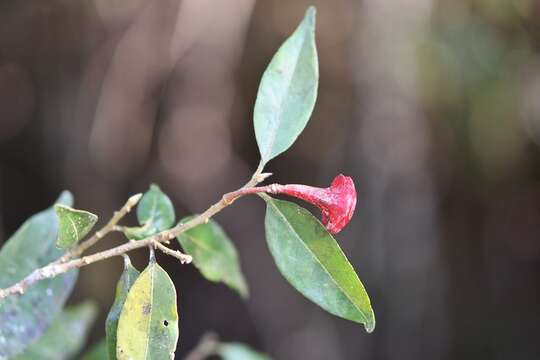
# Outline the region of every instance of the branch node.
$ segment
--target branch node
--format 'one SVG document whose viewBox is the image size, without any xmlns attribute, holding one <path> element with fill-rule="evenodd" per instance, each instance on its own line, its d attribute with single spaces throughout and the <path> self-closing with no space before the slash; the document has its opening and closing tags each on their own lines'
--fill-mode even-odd
<svg viewBox="0 0 540 360">
<path fill-rule="evenodd" d="M 181 264 L 188 264 L 192 262 L 192 256 L 183 253 L 177 250 L 173 250 L 169 248 L 158 242 L 155 242 L 154 244 L 156 248 L 160 250 L 164 253 L 168 255 L 176 258 L 180 260 Z"/>
<path fill-rule="evenodd" d="M 258 183 L 262 182 L 268 178 L 269 177 L 273 175 L 273 174 L 269 172 L 267 173 L 263 173 L 256 175 L 256 177 L 255 178 Z"/>
<path fill-rule="evenodd" d="M 22 294 L 30 286 L 44 279 L 50 278 L 77 268 L 116 256 L 124 255 L 129 251 L 148 246 L 151 253 L 151 261 L 155 260 L 153 247 L 157 247 L 166 254 L 178 258 L 182 264 L 189 264 L 193 260 L 191 256 L 171 249 L 161 244 L 160 241 L 167 241 L 196 226 L 203 223 L 208 223 L 210 218 L 231 204 L 224 197 L 198 216 L 185 223 L 177 225 L 173 228 L 138 241 L 130 240 L 126 243 L 82 258 L 77 258 L 111 231 L 122 229 L 118 223 L 140 199 L 143 194 L 138 194 L 129 198 L 125 205 L 118 211 L 116 211 L 108 223 L 91 237 L 74 248 L 68 251 L 59 259 L 34 271 L 18 282 L 4 289 L 0 289 L 0 300 L 14 294 Z M 270 175 L 262 174 L 264 164 L 261 162 L 251 180 L 241 188 L 228 194 L 238 194 L 242 196 L 250 192 L 241 192 L 252 187 Z"/>
</svg>

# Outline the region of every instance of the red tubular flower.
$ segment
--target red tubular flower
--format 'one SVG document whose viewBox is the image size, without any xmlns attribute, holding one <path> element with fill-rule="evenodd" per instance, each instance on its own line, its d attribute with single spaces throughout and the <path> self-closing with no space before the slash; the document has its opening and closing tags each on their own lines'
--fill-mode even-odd
<svg viewBox="0 0 540 360">
<path fill-rule="evenodd" d="M 322 211 L 322 223 L 330 233 L 336 234 L 342 230 L 348 223 L 352 217 L 356 206 L 356 191 L 352 178 L 341 174 L 336 176 L 328 188 L 321 188 L 295 184 L 281 185 L 270 185 L 268 193 L 279 194 L 285 194 L 299 198 L 316 206 Z"/>
</svg>

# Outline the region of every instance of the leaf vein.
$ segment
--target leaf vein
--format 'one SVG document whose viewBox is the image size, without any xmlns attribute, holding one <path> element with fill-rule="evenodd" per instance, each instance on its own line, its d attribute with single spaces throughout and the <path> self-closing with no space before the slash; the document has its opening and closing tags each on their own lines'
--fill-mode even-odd
<svg viewBox="0 0 540 360">
<path fill-rule="evenodd" d="M 290 223 L 285 216 L 272 201 L 267 202 L 275 209 L 278 214 L 286 224 L 287 227 L 291 230 L 294 235 L 302 244 L 308 251 L 308 252 L 322 268 L 337 287 L 344 294 L 348 301 L 352 304 L 355 309 L 357 309 L 362 316 L 365 323 L 369 323 L 367 317 L 362 309 L 353 301 L 349 295 L 343 288 L 334 278 L 328 270 L 321 262 L 313 252 L 301 238 L 294 228 Z"/>
</svg>

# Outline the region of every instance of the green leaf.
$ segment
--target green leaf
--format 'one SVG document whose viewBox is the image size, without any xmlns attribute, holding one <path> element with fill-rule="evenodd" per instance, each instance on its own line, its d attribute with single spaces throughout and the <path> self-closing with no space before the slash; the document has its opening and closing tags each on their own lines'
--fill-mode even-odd
<svg viewBox="0 0 540 360">
<path fill-rule="evenodd" d="M 140 227 L 125 227 L 123 228 L 123 232 L 128 239 L 133 240 L 139 240 L 147 238 L 157 233 L 158 231 L 154 228 L 152 223 L 147 223 L 147 224 Z"/>
<path fill-rule="evenodd" d="M 293 203 L 274 199 L 268 196 L 263 196 L 267 203 L 267 209 L 265 221 L 266 237 L 269 247 L 277 266 L 285 278 L 301 293 L 327 311 L 337 316 L 356 322 L 364 324 L 366 331 L 373 332 L 375 325 L 375 319 L 368 295 L 353 268 L 333 237 L 315 217 L 308 211 Z"/>
<path fill-rule="evenodd" d="M 178 316 L 176 302 L 176 292 L 173 284 L 167 273 L 156 263 L 152 261 L 131 287 L 120 316 L 117 334 L 117 347 L 116 352 L 118 360 L 148 360 L 153 359 L 157 360 L 174 358 L 174 354 L 179 335 L 178 324 Z"/>
<path fill-rule="evenodd" d="M 108 351 L 108 358 L 112 360 L 116 359 L 117 335 L 118 324 L 121 312 L 127 297 L 130 289 L 140 274 L 138 270 L 132 266 L 128 256 L 124 255 L 124 270 L 117 284 L 116 291 L 115 300 L 110 310 L 106 320 L 106 336 Z"/>
<path fill-rule="evenodd" d="M 128 227 L 124 228 L 124 233 L 129 239 L 138 240 L 143 239 L 170 228 L 175 224 L 175 213 L 173 205 L 168 196 L 162 192 L 158 185 L 152 184 L 149 189 L 144 195 L 140 201 L 137 208 L 137 216 L 140 226 L 141 227 Z"/>
<path fill-rule="evenodd" d="M 205 278 L 214 282 L 222 282 L 238 292 L 244 299 L 249 295 L 247 284 L 241 271 L 237 252 L 232 242 L 219 225 L 211 219 L 208 223 L 199 225 L 178 236 L 177 238 L 185 252 L 193 257 L 193 263 L 200 271 Z M 180 222 L 186 222 L 193 217 L 187 217 Z"/>
<path fill-rule="evenodd" d="M 55 319 L 53 323 L 39 340 L 26 349 L 23 353 L 15 358 L 15 360 L 33 360 L 37 359 L 44 360 L 61 360 L 70 358 L 81 350 L 86 340 L 86 337 L 97 315 L 97 307 L 94 303 L 86 302 L 81 304 L 67 308 Z"/>
<path fill-rule="evenodd" d="M 271 358 L 265 354 L 257 352 L 246 345 L 241 343 L 222 343 L 219 347 L 217 353 L 221 356 L 223 360 L 271 360 Z"/>
<path fill-rule="evenodd" d="M 82 210 L 77 210 L 67 206 L 59 204 L 53 206 L 58 220 L 59 228 L 57 242 L 57 246 L 63 249 L 65 249 L 74 245 L 87 235 L 97 222 L 98 218 L 97 216 L 89 212 Z"/>
<path fill-rule="evenodd" d="M 21 352 L 30 344 L 36 341 L 46 330 L 60 312 L 76 281 L 77 275 L 77 270 L 73 270 L 66 273 L 50 279 L 43 280 L 28 288 L 24 294 L 11 296 L 0 301 L 0 359 L 10 358 Z M 34 270 L 51 262 L 60 257 L 62 253 L 56 246 L 58 226 L 53 207 L 41 212 L 28 219 L 6 243 L 0 252 L 0 287 L 4 288 L 12 285 L 26 276 Z M 68 192 L 63 192 L 57 202 L 69 206 L 73 201 L 72 195 Z"/>
<path fill-rule="evenodd" d="M 105 360 L 110 359 L 108 353 L 107 342 L 103 339 L 100 341 L 89 350 L 83 355 L 82 360 Z"/>
<path fill-rule="evenodd" d="M 316 11 L 314 7 L 309 7 L 303 20 L 295 31 L 283 44 L 274 56 L 262 77 L 254 110 L 254 123 L 256 137 L 263 164 L 267 162 L 288 149 L 304 129 L 312 113 L 316 100 L 319 74 L 318 69 L 318 61 L 315 40 L 315 19 Z"/>
</svg>

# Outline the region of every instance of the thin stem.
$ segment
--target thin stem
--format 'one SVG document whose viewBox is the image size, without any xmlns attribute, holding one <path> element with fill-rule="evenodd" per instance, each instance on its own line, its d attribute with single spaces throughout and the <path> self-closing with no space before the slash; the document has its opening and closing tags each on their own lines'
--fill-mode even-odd
<svg viewBox="0 0 540 360">
<path fill-rule="evenodd" d="M 149 263 L 152 264 L 156 263 L 155 253 L 154 248 L 154 244 L 150 244 L 148 247 L 149 251 Z"/>
<path fill-rule="evenodd" d="M 255 187 L 245 187 L 235 191 L 229 193 L 224 196 L 224 200 L 230 204 L 234 202 L 237 199 L 243 196 L 250 194 L 265 193 L 276 194 L 280 192 L 282 185 L 278 184 L 272 184 L 267 186 Z"/>
<path fill-rule="evenodd" d="M 196 216 L 186 223 L 179 224 L 172 228 L 164 231 L 142 240 L 132 241 L 107 250 L 80 258 L 69 260 L 70 258 L 80 255 L 86 250 L 114 228 L 116 224 L 128 211 L 126 205 L 131 209 L 133 202 L 137 202 L 140 198 L 131 200 L 138 195 L 131 197 L 121 210 L 115 214 L 108 224 L 91 238 L 77 247 L 60 259 L 34 271 L 17 283 L 5 289 L 0 289 L 0 300 L 14 294 L 22 294 L 30 286 L 39 281 L 59 275 L 73 269 L 78 268 L 103 260 L 113 257 L 122 255 L 130 251 L 140 248 L 150 246 L 154 246 L 159 243 L 167 242 L 184 232 L 198 225 L 205 223 L 213 216 L 232 203 L 226 200 L 231 197 L 230 194 L 238 193 L 239 190 L 251 188 L 267 177 L 268 175 L 262 174 L 263 166 L 259 165 L 251 180 L 245 184 L 242 188 L 236 191 L 223 195 L 222 199 L 211 206 L 202 213 Z M 242 194 L 240 191 L 240 195 L 232 197 L 234 199 L 249 193 Z M 67 260 L 61 261 L 64 257 Z"/>
<path fill-rule="evenodd" d="M 110 232 L 117 230 L 117 224 L 124 216 L 130 212 L 133 207 L 137 204 L 143 195 L 139 193 L 130 197 L 124 205 L 119 211 L 114 212 L 113 216 L 105 226 L 98 231 L 91 237 L 74 248 L 68 251 L 59 259 L 54 263 L 63 263 L 73 258 L 78 257 L 104 237 Z"/>
<path fill-rule="evenodd" d="M 201 339 L 194 349 L 183 359 L 186 360 L 203 360 L 210 356 L 215 354 L 218 349 L 219 345 L 219 340 L 217 335 L 213 333 L 206 333 Z"/>
<path fill-rule="evenodd" d="M 170 249 L 170 248 L 158 242 L 154 244 L 156 248 L 160 250 L 164 253 L 168 255 L 176 258 L 180 260 L 181 264 L 188 264 L 192 262 L 192 256 L 183 253 L 177 250 Z"/>
</svg>

